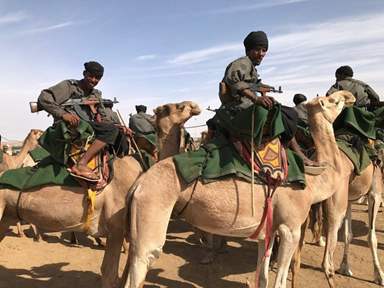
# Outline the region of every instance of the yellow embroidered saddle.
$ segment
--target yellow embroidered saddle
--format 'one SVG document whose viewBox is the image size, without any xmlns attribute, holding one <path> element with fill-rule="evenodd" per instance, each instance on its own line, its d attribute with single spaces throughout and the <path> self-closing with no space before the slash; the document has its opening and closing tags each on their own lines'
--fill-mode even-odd
<svg viewBox="0 0 384 288">
<path fill-rule="evenodd" d="M 255 174 L 264 181 L 268 183 L 273 182 L 278 185 L 282 182 L 286 180 L 288 176 L 288 163 L 285 149 L 281 143 L 279 138 L 275 138 L 262 144 L 258 147 L 254 146 L 254 161 L 252 165 L 251 160 L 252 159 L 251 154 L 252 152 L 251 145 L 248 141 L 240 140 L 234 140 L 233 143 L 236 149 L 249 166 L 254 168 Z"/>
</svg>

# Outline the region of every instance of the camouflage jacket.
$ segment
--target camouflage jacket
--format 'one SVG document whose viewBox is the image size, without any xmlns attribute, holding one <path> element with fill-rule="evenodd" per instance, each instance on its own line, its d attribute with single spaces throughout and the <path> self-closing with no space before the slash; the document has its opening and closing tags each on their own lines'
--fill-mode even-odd
<svg viewBox="0 0 384 288">
<path fill-rule="evenodd" d="M 155 131 L 154 127 L 153 126 L 150 121 L 151 117 L 151 116 L 143 112 L 139 112 L 139 113 L 132 115 L 129 120 L 129 128 L 133 130 L 136 133 L 141 134 L 145 134 L 154 133 Z"/>
<path fill-rule="evenodd" d="M 331 87 L 327 92 L 327 96 L 337 91 L 342 90 L 346 90 L 350 92 L 354 95 L 356 99 L 355 106 L 362 107 L 366 107 L 373 103 L 371 102 L 376 102 L 380 101 L 379 96 L 369 85 L 362 81 L 354 79 L 348 76 L 346 79 L 338 81 L 333 85 Z"/>
<path fill-rule="evenodd" d="M 94 117 L 88 106 L 72 107 L 64 107 L 59 106 L 70 99 L 93 98 L 97 98 L 101 99 L 101 91 L 94 89 L 87 95 L 79 86 L 79 80 L 65 80 L 42 91 L 38 98 L 38 105 L 54 117 L 55 122 L 61 119 L 63 114 L 70 112 L 78 114 L 83 120 L 90 121 L 94 121 Z M 114 117 L 112 110 L 101 105 L 99 105 L 98 110 L 102 118 L 102 122 L 117 123 L 117 119 Z"/>
<path fill-rule="evenodd" d="M 298 105 L 297 105 L 293 108 L 297 111 L 298 117 L 298 118 L 306 124 L 308 124 L 308 115 L 307 111 L 306 104 L 307 103 L 303 102 Z"/>
<path fill-rule="evenodd" d="M 257 70 L 248 56 L 244 56 L 232 62 L 227 66 L 223 80 L 226 83 L 230 90 L 231 96 L 235 99 L 239 99 L 243 96 L 239 92 L 245 89 L 250 89 L 254 91 L 254 87 L 255 87 L 258 81 L 258 77 Z"/>
</svg>

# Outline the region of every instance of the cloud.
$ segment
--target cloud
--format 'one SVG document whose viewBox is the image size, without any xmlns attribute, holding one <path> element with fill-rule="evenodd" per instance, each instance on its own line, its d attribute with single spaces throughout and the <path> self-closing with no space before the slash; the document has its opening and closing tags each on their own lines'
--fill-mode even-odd
<svg viewBox="0 0 384 288">
<path fill-rule="evenodd" d="M 3 15 L 0 15 L 0 24 L 4 24 L 17 23 L 22 21 L 29 17 L 28 16 L 25 12 L 21 11 L 17 11 L 19 12 L 14 12 Z"/>
<path fill-rule="evenodd" d="M 141 61 L 152 60 L 156 58 L 157 56 L 154 54 L 147 54 L 149 55 L 144 55 L 136 57 L 135 60 Z"/>
<path fill-rule="evenodd" d="M 69 22 L 65 22 L 49 26 L 34 28 L 35 29 L 26 30 L 22 33 L 25 34 L 31 34 L 42 33 L 60 29 L 68 27 L 75 25 L 75 23 L 71 21 L 67 21 Z"/>
<path fill-rule="evenodd" d="M 219 56 L 217 55 L 229 52 L 240 51 L 242 50 L 242 45 L 240 44 L 225 44 L 219 46 L 211 47 L 204 49 L 183 53 L 178 55 L 169 61 L 169 63 L 179 65 L 187 65 L 196 63 L 201 62 L 215 56 Z"/>
<path fill-rule="evenodd" d="M 275 0 L 277 1 L 270 0 L 272 1 L 267 1 L 246 5 L 233 6 L 228 8 L 224 8 L 210 11 L 206 12 L 209 14 L 225 14 L 236 13 L 246 11 L 257 10 L 265 8 L 269 8 L 279 6 L 294 4 L 302 2 L 306 2 L 309 0 Z"/>
</svg>

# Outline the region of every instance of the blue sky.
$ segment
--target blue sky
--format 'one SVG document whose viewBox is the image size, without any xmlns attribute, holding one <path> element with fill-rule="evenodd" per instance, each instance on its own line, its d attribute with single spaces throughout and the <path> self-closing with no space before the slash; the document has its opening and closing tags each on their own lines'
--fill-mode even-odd
<svg viewBox="0 0 384 288">
<path fill-rule="evenodd" d="M 203 108 L 219 106 L 217 89 L 227 64 L 244 54 L 242 40 L 250 31 L 263 30 L 269 35 L 270 49 L 258 69 L 263 82 L 275 86 L 282 86 L 284 93 L 273 96 L 284 105 L 292 105 L 293 94 L 300 92 L 311 98 L 318 94 L 322 96 L 334 82 L 334 72 L 337 67 L 348 64 L 354 68 L 356 78 L 366 81 L 384 98 L 384 2 L 380 0 L 340 0 L 336 1 L 320 0 L 239 0 L 235 1 L 203 0 L 188 1 L 182 0 L 101 1 L 45 0 L 24 1 L 18 0 L 0 0 L 0 49 L 2 78 L 0 82 L 0 96 L 3 103 L 0 107 L 0 134 L 9 139 L 23 139 L 31 128 L 45 129 L 53 120 L 44 113 L 30 114 L 28 102 L 36 100 L 41 90 L 65 79 L 81 79 L 83 63 L 90 60 L 97 60 L 105 66 L 105 75 L 98 87 L 106 98 L 117 97 L 120 102 L 117 107 L 127 121 L 136 104 L 145 104 L 151 110 L 161 104 L 186 100 L 194 100 Z M 213 113 L 206 110 L 203 114 L 190 120 L 186 126 L 203 124 Z M 202 129 L 190 129 L 194 136 Z"/>
</svg>

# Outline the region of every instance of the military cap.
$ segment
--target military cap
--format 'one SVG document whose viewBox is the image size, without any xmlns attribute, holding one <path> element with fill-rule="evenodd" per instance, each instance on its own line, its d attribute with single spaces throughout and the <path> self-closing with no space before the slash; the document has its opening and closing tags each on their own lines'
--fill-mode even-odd
<svg viewBox="0 0 384 288">
<path fill-rule="evenodd" d="M 298 93 L 294 95 L 293 101 L 295 104 L 296 105 L 297 105 L 307 100 L 306 96 L 302 94 Z"/>
<path fill-rule="evenodd" d="M 97 77 L 102 77 L 104 72 L 104 67 L 99 63 L 95 61 L 91 61 L 84 63 L 85 70 L 93 75 Z"/>
<path fill-rule="evenodd" d="M 148 108 L 144 105 L 137 105 L 135 106 L 137 113 L 142 112 L 144 112 L 145 113 L 147 109 Z"/>
<path fill-rule="evenodd" d="M 253 31 L 248 34 L 244 40 L 243 43 L 247 51 L 248 50 L 249 50 L 261 47 L 266 49 L 267 51 L 268 49 L 268 38 L 265 32 L 261 31 Z"/>
<path fill-rule="evenodd" d="M 351 67 L 347 65 L 339 67 L 336 71 L 335 74 L 336 75 L 340 75 L 349 77 L 353 77 L 353 71 Z"/>
</svg>

